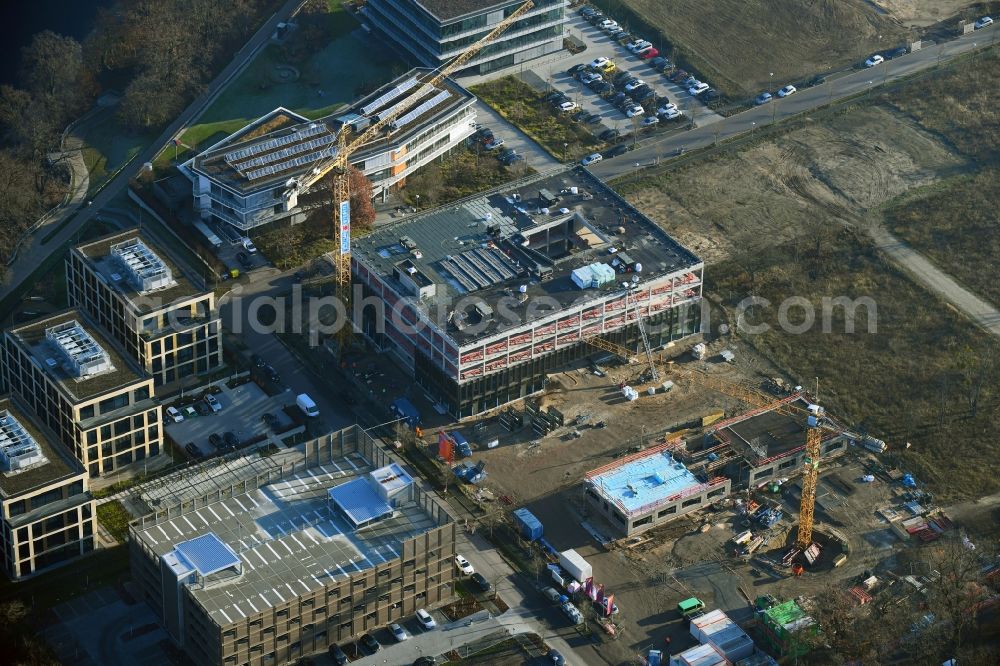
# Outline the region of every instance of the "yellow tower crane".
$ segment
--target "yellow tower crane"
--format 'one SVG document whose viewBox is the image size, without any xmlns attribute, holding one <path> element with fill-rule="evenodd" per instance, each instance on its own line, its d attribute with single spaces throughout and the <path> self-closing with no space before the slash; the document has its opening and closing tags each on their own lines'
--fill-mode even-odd
<svg viewBox="0 0 1000 666">
<path fill-rule="evenodd" d="M 684 369 L 672 362 L 669 369 L 679 376 L 689 379 L 703 386 L 737 399 L 754 408 L 763 411 L 772 411 L 799 418 L 806 417 L 806 436 L 801 499 L 796 546 L 802 549 L 808 548 L 812 543 L 815 502 L 821 452 L 823 430 L 834 428 L 825 420 L 824 410 L 817 405 L 811 405 L 807 408 L 801 408 L 773 398 L 754 389 L 697 371 Z"/>
<path fill-rule="evenodd" d="M 293 181 L 283 194 L 290 207 L 294 206 L 295 199 L 328 175 L 333 174 L 332 188 L 337 232 L 340 240 L 339 258 L 337 262 L 337 295 L 344 308 L 345 315 L 350 317 L 351 275 L 349 159 L 354 152 L 367 143 L 383 134 L 383 130 L 390 129 L 394 121 L 437 87 L 446 78 L 461 68 L 481 50 L 509 28 L 515 22 L 534 7 L 533 0 L 527 0 L 486 35 L 466 49 L 449 63 L 435 73 L 431 73 L 414 92 L 395 105 L 388 113 L 377 115 L 377 120 L 356 136 L 351 139 L 349 126 L 345 124 L 340 128 L 337 153 L 329 160 L 316 166 L 306 175 Z M 337 333 L 338 352 L 342 353 L 349 344 L 352 330 L 350 324 L 346 320 Z"/>
</svg>

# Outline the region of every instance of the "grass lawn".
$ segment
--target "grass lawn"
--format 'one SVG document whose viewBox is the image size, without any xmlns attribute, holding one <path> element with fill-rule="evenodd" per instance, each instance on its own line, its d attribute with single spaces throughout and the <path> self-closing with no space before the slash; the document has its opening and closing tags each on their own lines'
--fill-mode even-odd
<svg viewBox="0 0 1000 666">
<path fill-rule="evenodd" d="M 886 218 L 889 230 L 921 253 L 978 295 L 1000 307 L 1000 287 L 993 269 L 1000 254 L 1000 222 L 996 214 L 1000 199 L 996 186 L 1000 179 L 1000 168 L 990 167 L 970 175 L 959 175 L 914 193 L 886 211 Z"/>
<path fill-rule="evenodd" d="M 572 160 L 593 152 L 604 144 L 578 123 L 573 123 L 545 102 L 542 95 L 527 84 L 514 76 L 509 76 L 475 86 L 470 90 L 507 120 L 513 123 L 552 154 Z M 568 145 L 564 150 L 563 143 Z"/>
<path fill-rule="evenodd" d="M 363 36 L 355 19 L 338 3 L 330 1 L 329 42 L 321 49 L 308 53 L 296 46 L 296 32 L 292 34 L 285 46 L 271 45 L 263 50 L 236 79 L 232 81 L 213 103 L 181 137 L 183 146 L 178 149 L 177 158 L 183 161 L 191 152 L 204 149 L 257 118 L 281 106 L 313 119 L 327 115 L 406 71 L 409 67 L 379 42 Z M 157 168 L 168 166 L 174 160 L 174 151 L 169 145 L 156 161 Z M 283 79 L 278 76 L 279 66 L 290 66 L 298 72 L 298 78 Z"/>
<path fill-rule="evenodd" d="M 97 517 L 102 526 L 120 543 L 124 543 L 127 539 L 129 522 L 131 520 L 131 516 L 121 503 L 117 500 L 112 500 L 97 506 Z"/>
<path fill-rule="evenodd" d="M 115 117 L 117 111 L 116 106 L 102 110 L 82 125 L 77 128 L 76 132 L 83 140 L 82 154 L 90 175 L 89 194 L 95 193 L 115 171 L 137 154 L 155 138 L 154 132 L 139 132 L 122 128 Z"/>
<path fill-rule="evenodd" d="M 5 578 L 0 579 L 0 602 L 19 600 L 40 610 L 48 609 L 68 600 L 104 586 L 114 584 L 128 577 L 129 573 L 128 549 L 124 545 L 109 549 L 101 549 L 68 565 L 55 569 L 23 582 L 12 583 Z"/>
<path fill-rule="evenodd" d="M 816 302 L 820 296 L 872 297 L 877 305 L 877 332 L 868 334 L 867 318 L 861 308 L 854 333 L 846 333 L 844 309 L 834 308 L 829 333 L 823 333 L 819 325 L 800 335 L 779 331 L 775 320 L 776 304 L 769 310 L 771 317 L 752 319 L 771 323 L 772 330 L 759 335 L 742 335 L 742 339 L 803 385 L 811 385 L 814 377 L 820 377 L 822 403 L 846 423 L 885 439 L 901 459 L 901 464 L 923 482 L 929 482 L 940 501 L 982 496 L 1000 490 L 991 442 L 1000 436 L 1000 425 L 994 417 L 1000 407 L 1000 350 L 989 360 L 987 351 L 997 343 L 915 284 L 864 241 L 846 230 L 829 234 L 821 245 L 810 246 L 796 240 L 726 261 L 705 271 L 709 295 L 729 310 L 751 293 L 777 304 L 790 295 L 803 295 Z M 980 372 L 985 380 L 976 417 L 970 414 L 969 397 Z M 903 446 L 907 441 L 913 445 L 907 452 Z"/>
<path fill-rule="evenodd" d="M 460 146 L 450 154 L 427 165 L 414 175 L 408 177 L 406 186 L 402 193 L 404 199 L 413 206 L 431 207 L 448 203 L 498 186 L 533 172 L 524 162 L 515 163 L 512 167 L 505 167 L 496 158 L 500 150 L 489 152 L 481 147 L 478 156 L 475 150 Z"/>
</svg>

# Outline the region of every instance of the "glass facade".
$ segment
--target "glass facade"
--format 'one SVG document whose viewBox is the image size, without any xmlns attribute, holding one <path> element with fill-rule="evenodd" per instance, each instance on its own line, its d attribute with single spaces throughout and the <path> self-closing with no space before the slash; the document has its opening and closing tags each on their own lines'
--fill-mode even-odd
<svg viewBox="0 0 1000 666">
<path fill-rule="evenodd" d="M 374 28 L 409 52 L 425 65 L 438 66 L 487 34 L 496 25 L 499 12 L 505 17 L 513 13 L 521 3 L 514 2 L 502 10 L 484 9 L 481 13 L 445 23 L 441 23 L 422 8 L 417 0 L 369 0 L 366 6 L 367 15 Z M 559 50 L 565 21 L 565 0 L 536 0 L 534 8 L 526 15 L 509 27 L 503 36 L 476 55 L 468 69 L 484 73 L 515 64 L 520 61 Z M 520 60 L 515 54 L 530 50 L 539 50 Z"/>
<path fill-rule="evenodd" d="M 447 405 L 452 416 L 462 418 L 475 415 L 542 390 L 545 384 L 547 375 L 574 361 L 590 356 L 604 354 L 584 341 L 515 366 L 460 384 L 446 374 L 434 363 L 418 350 L 414 354 L 415 380 L 438 400 Z M 700 325 L 700 304 L 696 302 L 676 307 L 644 320 L 650 344 L 653 349 L 664 347 L 668 342 L 698 333 Z M 636 349 L 641 342 L 637 325 L 633 324 L 603 336 L 615 344 Z"/>
</svg>

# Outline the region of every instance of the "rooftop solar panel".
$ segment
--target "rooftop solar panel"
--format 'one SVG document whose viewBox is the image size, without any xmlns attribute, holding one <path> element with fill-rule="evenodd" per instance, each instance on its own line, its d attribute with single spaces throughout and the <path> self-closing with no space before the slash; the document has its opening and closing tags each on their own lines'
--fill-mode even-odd
<svg viewBox="0 0 1000 666">
<path fill-rule="evenodd" d="M 225 154 L 224 159 L 228 162 L 237 161 L 293 143 L 300 141 L 327 131 L 325 124 L 313 123 L 288 135 L 277 137 L 237 150 Z"/>
<path fill-rule="evenodd" d="M 207 576 L 241 564 L 241 561 L 237 554 L 215 534 L 210 532 L 190 540 L 177 544 L 174 550 L 203 576 Z"/>
<path fill-rule="evenodd" d="M 450 99 L 451 93 L 447 90 L 439 93 L 429 100 L 424 102 L 392 123 L 393 128 L 399 128 L 414 120 L 423 114 L 440 104 Z"/>
<path fill-rule="evenodd" d="M 364 106 L 361 110 L 364 115 L 369 115 L 374 111 L 380 108 L 397 97 L 419 84 L 415 77 L 404 82 L 382 95 L 372 102 Z"/>
</svg>

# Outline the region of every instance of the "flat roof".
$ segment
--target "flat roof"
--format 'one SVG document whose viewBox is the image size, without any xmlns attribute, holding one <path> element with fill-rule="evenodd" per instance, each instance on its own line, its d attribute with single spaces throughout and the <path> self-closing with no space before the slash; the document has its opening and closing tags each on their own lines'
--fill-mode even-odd
<svg viewBox="0 0 1000 666">
<path fill-rule="evenodd" d="M 17 340 L 46 375 L 78 402 L 148 379 L 135 362 L 122 356 L 115 346 L 90 319 L 86 313 L 78 310 L 65 310 L 10 329 L 8 333 Z M 108 355 L 112 369 L 102 373 L 81 377 L 73 376 L 61 361 L 60 354 L 46 337 L 46 331 L 52 327 L 77 321 L 87 333 Z"/>
<path fill-rule="evenodd" d="M 461 345 L 523 325 L 530 320 L 550 316 L 559 310 L 538 307 L 541 297 L 558 309 L 624 292 L 624 282 L 637 274 L 645 281 L 702 265 L 701 260 L 586 170 L 578 166 L 529 177 L 495 190 L 400 220 L 352 242 L 353 257 L 404 296 L 408 291 L 394 275 L 394 268 L 406 260 L 436 284 L 435 295 L 411 302 Z M 616 280 L 597 288 L 581 289 L 573 280 L 573 271 L 595 263 L 612 264 L 621 252 L 641 268 L 641 273 L 619 274 Z M 504 302 L 504 318 L 496 317 L 482 326 L 471 308 L 465 321 L 451 312 L 460 297 L 465 305 L 481 299 L 495 312 L 498 302 Z"/>
<path fill-rule="evenodd" d="M 418 5 L 425 9 L 430 14 L 442 21 L 449 21 L 470 14 L 475 14 L 508 6 L 516 7 L 523 3 L 512 0 L 412 0 Z"/>
<path fill-rule="evenodd" d="M 158 556 L 168 561 L 177 545 L 210 532 L 237 555 L 243 572 L 239 575 L 218 575 L 207 587 L 191 586 L 191 595 L 220 626 L 231 624 L 297 597 L 344 579 L 353 574 L 401 556 L 403 542 L 439 526 L 414 500 L 399 504 L 393 517 L 358 530 L 332 509 L 328 499 L 330 488 L 362 479 L 373 467 L 361 453 L 354 452 L 327 462 L 296 466 L 296 472 L 253 490 L 157 522 L 151 521 L 133 528 L 133 537 L 141 540 Z"/>
<path fill-rule="evenodd" d="M 194 157 L 190 162 L 192 170 L 244 194 L 280 186 L 309 172 L 314 166 L 336 155 L 338 133 L 345 122 L 360 131 L 415 93 L 421 84 L 437 72 L 429 68 L 414 68 L 350 105 L 341 107 L 328 116 L 312 121 L 281 107 L 255 121 Z M 426 124 L 454 111 L 457 106 L 475 101 L 473 95 L 450 79 L 446 80 L 434 90 L 426 93 L 395 121 L 382 137 L 360 147 L 351 158 L 353 163 L 361 162 L 374 149 L 384 150 L 387 145 L 395 146 L 425 128 Z"/>
<path fill-rule="evenodd" d="M 714 432 L 717 438 L 735 446 L 750 460 L 760 462 L 787 455 L 805 447 L 806 437 L 806 425 L 805 410 L 812 403 L 803 393 L 797 393 L 779 401 L 797 410 L 802 410 L 802 416 L 795 416 L 770 409 L 758 409 L 716 425 Z M 824 430 L 823 441 L 844 434 L 842 427 L 828 414 L 825 419 L 830 428 Z"/>
<path fill-rule="evenodd" d="M 360 526 L 392 514 L 392 506 L 379 495 L 367 478 L 358 478 L 329 489 L 329 496 L 334 503 L 355 526 Z"/>
<path fill-rule="evenodd" d="M 387 495 L 392 495 L 412 484 L 413 480 L 411 476 L 397 463 L 391 463 L 370 473 L 370 477 L 374 482 L 378 484 Z"/>
<path fill-rule="evenodd" d="M 215 534 L 210 532 L 176 545 L 175 550 L 180 556 L 203 576 L 208 576 L 228 568 L 239 566 L 241 560 L 232 549 Z"/>
<path fill-rule="evenodd" d="M 163 306 L 207 292 L 198 288 L 175 263 L 167 251 L 139 227 L 124 231 L 113 233 L 95 240 L 75 246 L 75 250 L 85 257 L 92 268 L 103 277 L 105 281 L 140 313 L 151 311 L 153 302 L 159 303 Z M 141 292 L 123 269 L 121 264 L 112 252 L 112 247 L 138 240 L 149 249 L 155 256 L 171 272 L 171 283 L 167 286 L 149 291 Z"/>
<path fill-rule="evenodd" d="M 647 455 L 631 459 L 617 466 L 593 475 L 588 475 L 589 482 L 596 490 L 607 498 L 613 500 L 630 514 L 648 505 L 658 504 L 672 497 L 694 489 L 702 485 L 701 481 L 667 450 L 657 450 Z"/>
<path fill-rule="evenodd" d="M 46 461 L 15 472 L 4 472 L 0 469 L 0 494 L 5 498 L 10 498 L 29 490 L 50 484 L 64 478 L 78 475 L 84 470 L 63 448 L 61 444 L 54 439 L 54 435 L 41 426 L 27 410 L 22 410 L 17 402 L 8 396 L 0 397 L 0 412 L 5 411 L 15 418 L 20 425 L 34 439 Z"/>
</svg>

